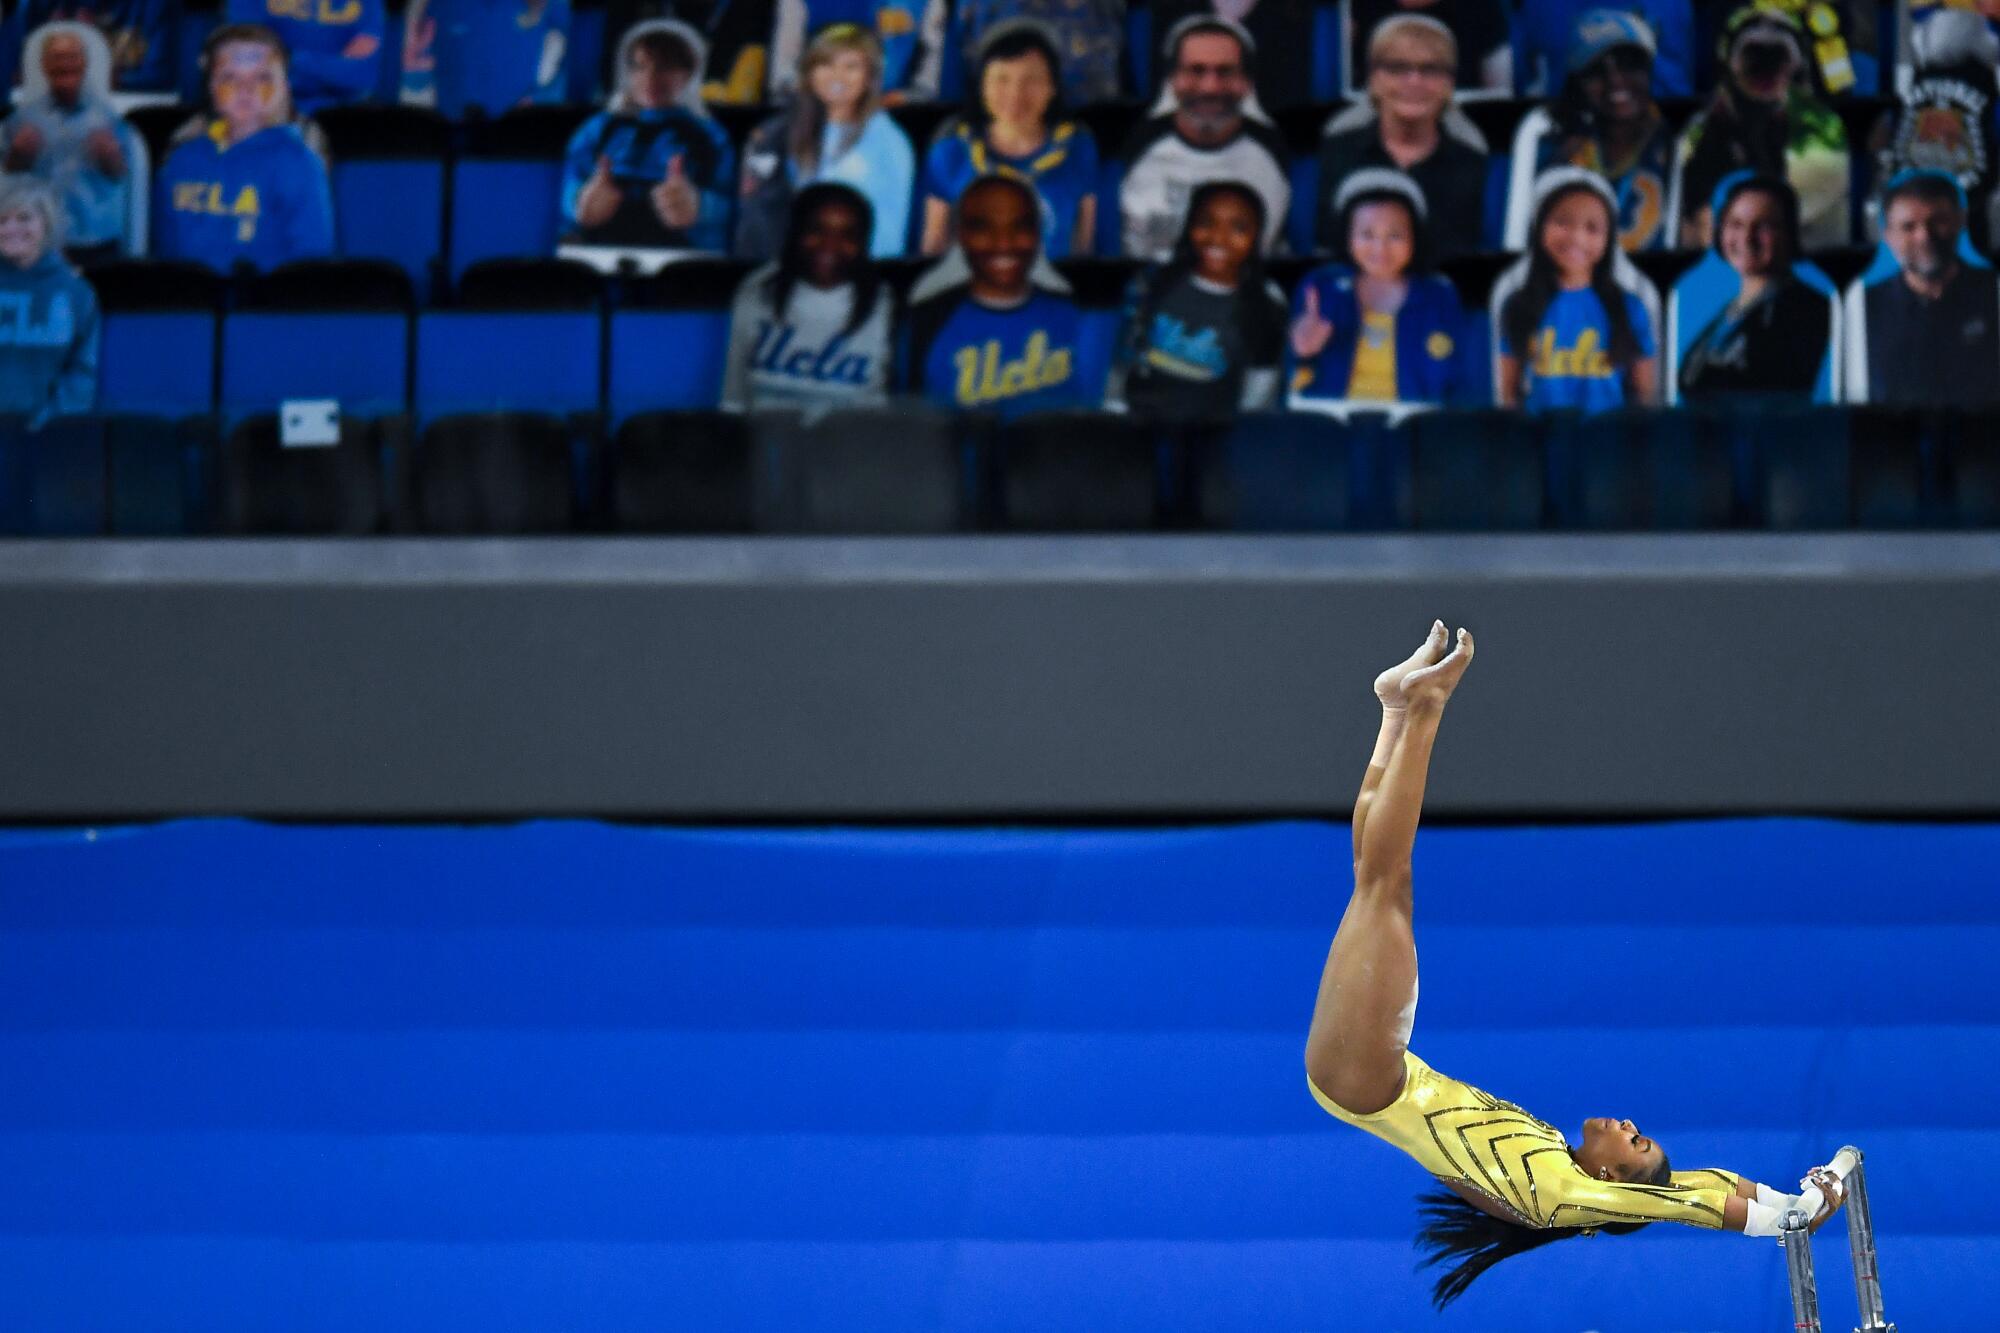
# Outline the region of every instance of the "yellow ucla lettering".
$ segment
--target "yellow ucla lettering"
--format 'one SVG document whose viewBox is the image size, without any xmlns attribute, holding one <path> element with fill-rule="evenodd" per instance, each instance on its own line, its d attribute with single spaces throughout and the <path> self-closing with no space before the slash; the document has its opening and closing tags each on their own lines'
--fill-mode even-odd
<svg viewBox="0 0 2000 1333">
<path fill-rule="evenodd" d="M 318 0 L 318 22 L 323 25 L 338 26 L 351 25 L 359 20 L 362 8 L 361 0 L 345 0 L 341 3 L 335 3 L 335 0 Z"/>
<path fill-rule="evenodd" d="M 311 14 L 310 0 L 266 0 L 267 13 L 272 17 L 304 22 L 310 20 Z"/>
<path fill-rule="evenodd" d="M 1561 378 L 1608 379 L 1613 377 L 1614 371 L 1609 354 L 1599 346 L 1599 335 L 1595 329 L 1586 329 L 1578 336 L 1575 346 L 1566 348 L 1557 346 L 1554 329 L 1544 329 L 1533 339 L 1531 360 L 1534 374 L 1540 378 Z"/>
<path fill-rule="evenodd" d="M 254 239 L 261 212 L 261 201 L 255 185 L 244 185 L 232 199 L 225 199 L 221 182 L 176 182 L 171 195 L 172 206 L 175 211 L 235 219 L 238 242 L 247 243 Z"/>
<path fill-rule="evenodd" d="M 961 348 L 952 355 L 955 375 L 955 401 L 963 406 L 979 406 L 1066 383 L 1072 372 L 1072 352 L 1065 347 L 1050 351 L 1047 331 L 1037 329 L 1029 338 L 1020 359 L 1002 361 L 1000 340 L 990 338 L 982 346 Z"/>
</svg>

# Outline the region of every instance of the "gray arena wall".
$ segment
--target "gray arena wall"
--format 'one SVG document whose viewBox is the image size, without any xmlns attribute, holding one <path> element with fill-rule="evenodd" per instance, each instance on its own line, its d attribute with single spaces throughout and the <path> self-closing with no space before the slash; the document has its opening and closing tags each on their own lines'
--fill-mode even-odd
<svg viewBox="0 0 2000 1333">
<path fill-rule="evenodd" d="M 0 542 L 0 821 L 102 821 L 188 814 L 435 819 L 581 815 L 681 820 L 1196 819 L 1342 813 L 1368 754 L 1376 719 L 1369 679 L 1413 647 L 1434 615 L 1475 629 L 1480 659 L 1452 709 L 1430 790 L 1430 810 L 1455 817 L 1596 817 L 1768 812 L 1949 816 L 2000 814 L 2000 539 L 1992 534 L 1553 536 Z"/>
</svg>

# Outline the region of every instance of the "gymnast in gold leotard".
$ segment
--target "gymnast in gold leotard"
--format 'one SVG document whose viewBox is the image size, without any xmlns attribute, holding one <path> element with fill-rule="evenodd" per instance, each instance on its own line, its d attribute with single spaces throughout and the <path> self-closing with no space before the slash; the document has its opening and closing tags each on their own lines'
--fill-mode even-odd
<svg viewBox="0 0 2000 1333">
<path fill-rule="evenodd" d="M 1335 935 L 1320 984 L 1305 1055 L 1310 1093 L 1327 1113 L 1381 1138 L 1411 1156 L 1450 1192 L 1426 1196 L 1419 1242 L 1432 1264 L 1451 1265 L 1435 1285 L 1434 1300 L 1442 1308 L 1500 1259 L 1555 1240 L 1600 1231 L 1623 1233 L 1658 1220 L 1759 1235 L 1776 1235 L 1780 1214 L 1797 1199 L 1724 1170 L 1673 1171 L 1663 1149 L 1628 1120 L 1600 1117 L 1585 1121 L 1579 1145 L 1514 1104 L 1432 1069 L 1408 1049 L 1418 993 L 1410 861 L 1433 747 L 1445 705 L 1471 662 L 1475 643 L 1463 628 L 1452 646 L 1442 622 L 1436 622 L 1420 650 L 1375 680 L 1384 718 L 1353 816 L 1354 890 Z M 1828 1201 L 1812 1224 L 1816 1228 L 1839 1207 L 1843 1192 L 1831 1176 L 1813 1175 Z"/>
</svg>

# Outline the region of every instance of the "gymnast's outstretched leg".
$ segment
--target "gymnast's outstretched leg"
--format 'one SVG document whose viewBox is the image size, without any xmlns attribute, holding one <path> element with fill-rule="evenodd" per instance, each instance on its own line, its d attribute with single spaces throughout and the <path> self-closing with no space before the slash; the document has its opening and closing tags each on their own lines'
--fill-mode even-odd
<svg viewBox="0 0 2000 1333">
<path fill-rule="evenodd" d="M 1383 706 L 1381 731 L 1356 803 L 1353 825 L 1354 889 L 1328 954 L 1305 1052 L 1308 1073 L 1323 1095 L 1352 1114 L 1371 1114 L 1392 1104 L 1400 1092 L 1417 991 L 1417 960 L 1412 927 L 1411 853 L 1420 817 L 1430 758 L 1444 706 L 1473 656 L 1473 637 L 1462 628 L 1449 655 L 1445 627 L 1438 621 L 1417 654 L 1377 678 L 1376 690 Z"/>
</svg>

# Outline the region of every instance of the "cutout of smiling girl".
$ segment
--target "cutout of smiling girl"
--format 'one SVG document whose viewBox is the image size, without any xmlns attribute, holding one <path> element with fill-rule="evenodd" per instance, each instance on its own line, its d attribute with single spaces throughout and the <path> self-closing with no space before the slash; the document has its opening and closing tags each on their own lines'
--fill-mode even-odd
<svg viewBox="0 0 2000 1333">
<path fill-rule="evenodd" d="M 1470 393 L 1462 354 L 1464 314 L 1460 297 L 1449 281 L 1432 273 L 1427 201 L 1418 183 L 1402 172 L 1371 168 L 1349 176 L 1334 201 L 1344 253 L 1342 260 L 1309 271 L 1296 290 L 1286 351 L 1287 380 L 1295 397 L 1310 399 L 1440 403 L 1464 400 Z"/>
<path fill-rule="evenodd" d="M 1127 321 L 1113 398 L 1122 400 L 1135 415 L 1211 419 L 1276 405 L 1283 336 L 1283 294 L 1264 277 L 1260 241 L 1265 221 L 1261 198 L 1247 186 L 1233 182 L 1212 182 L 1196 189 L 1172 260 L 1139 280 Z"/>
<path fill-rule="evenodd" d="M 891 301 L 868 254 L 873 219 L 866 200 L 849 186 L 827 181 L 807 187 L 796 197 L 781 259 L 752 272 L 739 287 L 732 309 L 731 340 L 721 404 L 729 409 L 807 404 L 842 405 L 881 402 L 886 395 Z"/>
<path fill-rule="evenodd" d="M 1615 244 L 1616 200 L 1603 178 L 1579 168 L 1563 167 L 1546 172 L 1538 183 L 1530 252 L 1505 273 L 1493 293 L 1496 335 L 1496 397 L 1502 406 L 1524 406 L 1532 411 L 1576 408 L 1589 413 L 1658 399 L 1657 295 Z"/>
<path fill-rule="evenodd" d="M 1079 363 L 1080 313 L 1067 284 L 1041 254 L 1041 205 L 1031 186 L 1011 177 L 989 176 L 974 182 L 958 200 L 955 245 L 918 283 L 912 295 L 910 350 L 905 377 L 908 389 L 931 401 L 960 409 L 990 410 L 1005 416 L 1064 407 L 1097 405 L 1103 385 L 1087 385 Z"/>
</svg>

